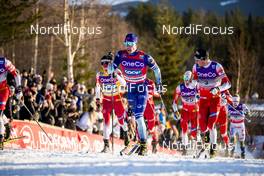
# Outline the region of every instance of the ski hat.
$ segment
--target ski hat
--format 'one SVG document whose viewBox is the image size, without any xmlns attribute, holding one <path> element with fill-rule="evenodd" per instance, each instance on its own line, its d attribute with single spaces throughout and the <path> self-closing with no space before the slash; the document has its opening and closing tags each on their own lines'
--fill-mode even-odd
<svg viewBox="0 0 264 176">
<path fill-rule="evenodd" d="M 209 52 L 203 49 L 200 49 L 196 50 L 194 57 L 195 60 L 205 60 L 209 58 Z"/>
<path fill-rule="evenodd" d="M 186 81 L 190 81 L 192 77 L 192 72 L 190 71 L 186 71 L 183 76 L 183 80 Z"/>
<path fill-rule="evenodd" d="M 125 38 L 124 42 L 127 43 L 125 42 L 137 43 L 138 42 L 138 38 L 136 34 L 130 33 L 128 33 Z"/>
<path fill-rule="evenodd" d="M 107 53 L 109 54 L 103 56 L 101 59 L 101 65 L 105 65 L 103 64 L 108 63 L 112 62 L 113 58 L 113 56 L 112 52 Z"/>
<path fill-rule="evenodd" d="M 240 96 L 237 94 L 236 94 L 232 97 L 232 101 L 235 102 L 239 102 L 240 100 Z"/>
</svg>

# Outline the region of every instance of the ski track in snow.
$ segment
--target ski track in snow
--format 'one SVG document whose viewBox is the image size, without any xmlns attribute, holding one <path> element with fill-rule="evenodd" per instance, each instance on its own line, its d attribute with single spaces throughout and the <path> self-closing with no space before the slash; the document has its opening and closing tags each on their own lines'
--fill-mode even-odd
<svg viewBox="0 0 264 176">
<path fill-rule="evenodd" d="M 191 156 L 187 157 L 161 154 L 145 156 L 146 157 L 130 156 L 119 156 L 117 152 L 115 155 L 109 154 L 70 153 L 56 152 L 50 152 L 37 150 L 21 149 L 7 149 L 0 152 L 0 175 L 22 175 L 26 176 L 33 175 L 107 175 L 161 175 L 222 175 L 264 175 L 264 160 L 258 159 L 247 159 L 243 160 L 239 159 L 221 158 L 220 157 L 213 159 L 192 159 Z"/>
</svg>

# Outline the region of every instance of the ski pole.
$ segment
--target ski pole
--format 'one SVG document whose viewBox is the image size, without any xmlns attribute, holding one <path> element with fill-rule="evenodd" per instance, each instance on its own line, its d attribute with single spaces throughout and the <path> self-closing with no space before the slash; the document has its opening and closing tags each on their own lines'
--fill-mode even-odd
<svg viewBox="0 0 264 176">
<path fill-rule="evenodd" d="M 161 94 L 160 95 L 160 99 L 163 107 L 164 107 L 166 115 L 168 118 L 168 113 L 165 105 Z"/>
<path fill-rule="evenodd" d="M 33 119 L 34 120 L 36 120 L 35 121 L 42 131 L 43 131 L 50 141 L 51 142 L 53 141 L 51 139 L 46 132 L 36 119 L 34 117 L 33 115 L 26 105 L 22 102 L 20 102 L 23 108 L 24 106 L 25 108 Z"/>
<path fill-rule="evenodd" d="M 111 85 L 112 83 L 111 90 L 111 99 L 112 103 L 111 101 L 112 105 L 112 113 L 111 117 L 112 123 L 112 142 L 111 140 L 112 144 L 112 154 L 114 154 L 114 116 L 113 118 L 114 114 L 114 98 L 113 94 L 114 82 L 114 75 L 113 75 L 114 73 L 115 72 L 111 73 Z"/>
</svg>

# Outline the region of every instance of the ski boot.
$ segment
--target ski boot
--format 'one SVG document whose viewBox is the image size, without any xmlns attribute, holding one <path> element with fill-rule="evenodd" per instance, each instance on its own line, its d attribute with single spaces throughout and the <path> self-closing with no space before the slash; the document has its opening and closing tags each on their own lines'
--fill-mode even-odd
<svg viewBox="0 0 264 176">
<path fill-rule="evenodd" d="M 186 150 L 187 146 L 184 145 L 183 148 L 182 155 L 185 156 L 187 155 L 187 148 Z"/>
<path fill-rule="evenodd" d="M 139 140 L 137 143 L 139 146 L 135 152 L 137 155 L 139 153 L 141 146 Z"/>
<path fill-rule="evenodd" d="M 158 142 L 155 140 L 153 140 L 151 144 L 152 144 L 152 153 L 155 154 L 157 153 L 157 146 Z"/>
<path fill-rule="evenodd" d="M 204 143 L 209 143 L 210 141 L 210 133 L 211 132 L 207 131 L 204 136 L 203 139 Z"/>
<path fill-rule="evenodd" d="M 104 139 L 104 147 L 102 151 L 100 152 L 103 153 L 109 153 L 110 152 L 109 141 L 108 139 Z"/>
<path fill-rule="evenodd" d="M 4 137 L 1 133 L 0 135 L 0 150 L 3 150 L 4 148 Z"/>
<path fill-rule="evenodd" d="M 140 141 L 140 145 L 138 155 L 142 156 L 146 156 L 147 154 L 147 145 L 146 141 Z"/>
<path fill-rule="evenodd" d="M 210 158 L 214 158 L 216 155 L 217 148 L 217 144 L 211 144 L 210 147 Z"/>
<path fill-rule="evenodd" d="M 206 133 L 201 134 L 201 137 L 202 141 L 201 139 L 201 144 L 203 144 L 203 145 L 207 143 L 207 145 L 210 141 L 210 134 L 208 130 Z"/>
<path fill-rule="evenodd" d="M 244 159 L 245 159 L 245 144 L 242 140 L 242 142 L 240 142 L 241 154 L 241 158 Z"/>
<path fill-rule="evenodd" d="M 233 159 L 235 151 L 235 147 L 234 145 L 230 153 L 230 157 L 232 157 Z"/>
<path fill-rule="evenodd" d="M 241 152 L 241 159 L 245 159 L 245 152 Z"/>
<path fill-rule="evenodd" d="M 11 132 L 11 127 L 10 123 L 6 123 L 8 124 L 5 124 L 5 134 L 4 139 L 7 140 L 10 138 Z"/>
<path fill-rule="evenodd" d="M 223 156 L 228 157 L 229 157 L 229 146 L 227 145 L 225 149 L 225 155 Z"/>
<path fill-rule="evenodd" d="M 128 145 L 129 145 L 130 141 L 128 133 L 128 131 L 124 131 L 124 144 L 126 148 Z"/>
</svg>

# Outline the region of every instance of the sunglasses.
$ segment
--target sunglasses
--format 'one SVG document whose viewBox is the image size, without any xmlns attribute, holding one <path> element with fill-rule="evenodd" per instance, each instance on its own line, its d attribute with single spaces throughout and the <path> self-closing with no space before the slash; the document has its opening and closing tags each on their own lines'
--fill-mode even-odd
<svg viewBox="0 0 264 176">
<path fill-rule="evenodd" d="M 190 79 L 190 77 L 184 76 L 183 80 L 185 81 L 189 81 Z"/>
<path fill-rule="evenodd" d="M 136 45 L 136 42 L 129 42 L 128 41 L 124 42 L 125 47 L 126 46 L 131 46 L 129 47 L 134 46 Z"/>
<path fill-rule="evenodd" d="M 100 65 L 108 65 L 110 63 L 105 61 L 100 63 L 102 64 Z"/>
</svg>

